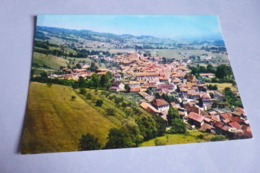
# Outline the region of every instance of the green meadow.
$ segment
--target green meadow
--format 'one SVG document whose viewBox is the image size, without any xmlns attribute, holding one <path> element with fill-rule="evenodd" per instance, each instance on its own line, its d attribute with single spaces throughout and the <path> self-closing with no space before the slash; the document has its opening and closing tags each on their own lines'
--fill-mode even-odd
<svg viewBox="0 0 260 173">
<path fill-rule="evenodd" d="M 102 146 L 106 144 L 109 131 L 112 128 L 118 127 L 119 123 L 115 123 L 90 105 L 80 97 L 77 94 L 71 87 L 59 85 L 53 85 L 50 87 L 45 84 L 31 82 L 28 101 L 27 113 L 24 124 L 24 136 L 22 142 L 22 154 L 31 153 L 56 152 L 71 151 L 77 151 L 80 137 L 84 134 L 89 133 L 97 137 Z M 71 96 L 76 96 L 75 100 L 71 100 Z"/>
</svg>

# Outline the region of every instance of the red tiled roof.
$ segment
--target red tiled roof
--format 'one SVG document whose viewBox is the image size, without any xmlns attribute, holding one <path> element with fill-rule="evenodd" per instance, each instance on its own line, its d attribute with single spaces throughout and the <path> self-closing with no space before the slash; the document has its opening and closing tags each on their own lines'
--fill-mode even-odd
<svg viewBox="0 0 260 173">
<path fill-rule="evenodd" d="M 225 125 L 221 128 L 223 131 L 227 131 L 231 128 L 229 126 Z"/>
<path fill-rule="evenodd" d="M 231 120 L 232 119 L 232 115 L 229 113 L 223 113 L 219 115 L 224 119 L 228 119 Z"/>
<path fill-rule="evenodd" d="M 220 122 L 217 122 L 213 125 L 215 125 L 215 127 L 222 129 L 222 128 L 224 125 L 224 124 Z"/>
<path fill-rule="evenodd" d="M 182 81 L 177 77 L 175 77 L 172 81 L 172 82 L 176 82 L 177 83 Z"/>
<path fill-rule="evenodd" d="M 140 73 L 136 74 L 136 76 L 140 77 L 145 76 L 158 76 L 158 74 L 156 73 Z"/>
<path fill-rule="evenodd" d="M 239 124 L 244 123 L 244 120 L 239 117 L 232 117 L 232 121 L 239 123 Z"/>
<path fill-rule="evenodd" d="M 196 113 L 192 112 L 190 112 L 188 116 L 188 118 L 201 123 L 204 119 L 203 116 L 200 115 Z"/>
<path fill-rule="evenodd" d="M 196 90 L 188 90 L 187 94 L 193 96 L 199 96 L 200 94 L 201 93 L 194 91 Z"/>
<path fill-rule="evenodd" d="M 238 112 L 244 115 L 246 115 L 244 109 L 239 107 L 237 109 L 236 107 L 236 112 Z"/>
<path fill-rule="evenodd" d="M 140 92 L 140 88 L 132 88 L 131 87 L 130 92 Z"/>
<path fill-rule="evenodd" d="M 250 127 L 248 126 L 242 126 L 242 129 L 244 133 L 243 136 L 247 138 L 252 138 L 252 132 Z"/>
<path fill-rule="evenodd" d="M 211 119 L 216 122 L 220 122 L 220 120 L 217 116 L 213 115 L 211 115 Z"/>
<path fill-rule="evenodd" d="M 204 123 L 199 130 L 204 132 L 208 130 L 211 130 L 213 127 L 211 125 Z"/>
<path fill-rule="evenodd" d="M 203 117 L 205 118 L 203 119 L 207 122 L 211 122 L 212 120 L 208 118 Z"/>
<path fill-rule="evenodd" d="M 240 129 L 242 127 L 236 122 L 232 122 L 228 124 L 230 125 L 230 126 L 237 129 Z"/>
<path fill-rule="evenodd" d="M 161 99 L 155 99 L 154 101 L 154 105 L 158 107 L 161 106 L 168 106 L 169 105 L 165 100 Z"/>
</svg>

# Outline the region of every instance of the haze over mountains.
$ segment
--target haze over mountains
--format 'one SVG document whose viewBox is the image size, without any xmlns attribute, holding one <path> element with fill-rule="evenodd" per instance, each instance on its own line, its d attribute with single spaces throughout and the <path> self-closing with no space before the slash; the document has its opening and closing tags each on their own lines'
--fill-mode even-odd
<svg viewBox="0 0 260 173">
<path fill-rule="evenodd" d="M 147 49 L 158 48 L 176 48 L 179 44 L 192 45 L 197 44 L 195 45 L 221 46 L 225 46 L 224 41 L 217 37 L 211 36 L 200 38 L 181 39 L 175 38 L 177 39 L 169 38 L 162 38 L 156 37 L 149 35 L 143 35 L 137 36 L 130 34 L 117 34 L 101 32 L 97 32 L 90 30 L 80 30 L 60 28 L 43 26 L 36 26 L 36 39 L 49 39 L 54 37 L 66 40 L 72 42 L 77 42 L 81 40 L 94 41 L 111 44 L 115 46 L 122 46 L 125 48 L 132 48 L 137 45 Z"/>
</svg>

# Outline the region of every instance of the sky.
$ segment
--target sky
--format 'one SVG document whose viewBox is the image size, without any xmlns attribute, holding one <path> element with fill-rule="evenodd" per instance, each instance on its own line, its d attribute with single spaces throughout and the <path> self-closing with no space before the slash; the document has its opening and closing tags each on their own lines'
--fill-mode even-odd
<svg viewBox="0 0 260 173">
<path fill-rule="evenodd" d="M 143 35 L 149 35 L 157 37 L 168 38 L 188 39 L 199 38 L 203 38 L 222 39 L 222 33 L 218 18 L 217 16 L 172 16 L 168 15 L 164 16 L 156 15 L 143 16 L 137 15 L 41 15 L 37 17 L 37 26 L 44 26 L 64 28 L 69 29 L 86 30 L 90 30 L 98 32 L 102 32 L 118 34 L 129 34 L 138 36 Z"/>
</svg>

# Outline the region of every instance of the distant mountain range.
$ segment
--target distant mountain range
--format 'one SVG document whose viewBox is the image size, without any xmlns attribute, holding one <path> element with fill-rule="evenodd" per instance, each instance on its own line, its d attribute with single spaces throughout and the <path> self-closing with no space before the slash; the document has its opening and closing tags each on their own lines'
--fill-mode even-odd
<svg viewBox="0 0 260 173">
<path fill-rule="evenodd" d="M 50 37 L 57 37 L 66 40 L 75 41 L 79 38 L 92 41 L 96 41 L 108 43 L 118 43 L 124 45 L 144 45 L 147 47 L 151 46 L 152 47 L 156 47 L 160 46 L 169 48 L 170 47 L 175 46 L 178 44 L 188 44 L 186 45 L 192 44 L 190 45 L 197 44 L 209 44 L 215 46 L 225 46 L 224 41 L 220 39 L 205 38 L 204 40 L 203 38 L 197 39 L 183 40 L 168 38 L 160 38 L 148 35 L 135 36 L 130 34 L 116 34 L 101 32 L 97 32 L 90 30 L 82 30 L 68 29 L 52 27 L 42 26 L 37 26 L 36 29 L 36 38 L 41 39 L 47 39 Z"/>
</svg>

